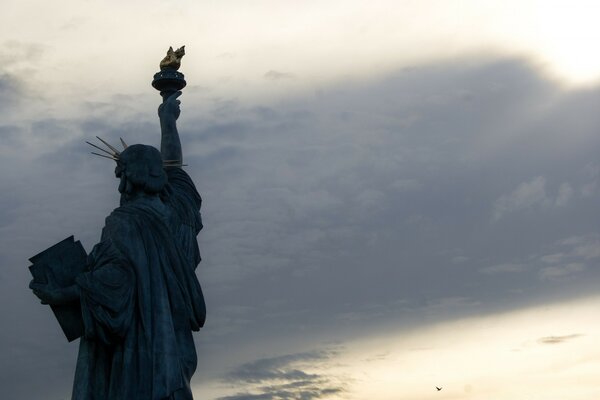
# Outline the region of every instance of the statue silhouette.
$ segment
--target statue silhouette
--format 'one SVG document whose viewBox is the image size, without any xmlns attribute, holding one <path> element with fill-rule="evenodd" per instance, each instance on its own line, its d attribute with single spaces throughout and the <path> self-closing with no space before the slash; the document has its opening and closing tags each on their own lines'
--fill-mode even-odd
<svg viewBox="0 0 600 400">
<path fill-rule="evenodd" d="M 182 149 L 176 125 L 180 112 L 178 98 L 182 92 L 177 91 L 166 98 L 158 109 L 161 129 L 161 150 L 143 144 L 127 145 L 122 141 L 125 150 L 120 151 L 104 142 L 108 149 L 94 145 L 105 154 L 98 154 L 116 161 L 115 175 L 119 179 L 120 205 L 106 219 L 100 241 L 88 255 L 86 268 L 74 278 L 75 284 L 62 288 L 49 272 L 46 282 L 32 281 L 30 287 L 43 303 L 53 305 L 80 304 L 83 329 L 80 344 L 72 396 L 72 400 L 192 400 L 190 380 L 196 368 L 197 359 L 192 333 L 199 330 L 205 322 L 206 310 L 203 294 L 195 272 L 200 259 L 196 236 L 202 228 L 200 212 L 201 198 L 188 174 L 182 168 Z"/>
</svg>

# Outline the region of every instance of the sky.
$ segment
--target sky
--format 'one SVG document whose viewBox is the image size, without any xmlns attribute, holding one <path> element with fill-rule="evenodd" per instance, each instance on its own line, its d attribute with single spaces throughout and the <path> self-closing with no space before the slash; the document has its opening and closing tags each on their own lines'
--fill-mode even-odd
<svg viewBox="0 0 600 400">
<path fill-rule="evenodd" d="M 593 1 L 385 1 L 158 1 L 4 1 L 0 18 L 0 290 L 0 386 L 6 399 L 61 400 L 70 398 L 78 344 L 67 342 L 47 306 L 41 305 L 29 290 L 28 257 L 73 234 L 88 251 L 98 242 L 105 217 L 118 205 L 117 181 L 110 161 L 93 156 L 85 143 L 97 135 L 109 141 L 160 145 L 157 107 L 162 99 L 149 83 L 168 47 L 187 46 L 181 69 L 189 84 L 183 91 L 179 126 L 187 169 L 202 196 L 204 229 L 198 238 L 203 260 L 198 269 L 208 308 L 207 324 L 195 337 L 199 361 L 192 383 L 196 400 L 389 400 L 394 399 L 429 400 L 587 400 L 599 397 L 600 333 L 597 311 L 600 304 L 600 235 L 597 218 L 600 213 L 600 100 L 599 5 Z"/>
</svg>

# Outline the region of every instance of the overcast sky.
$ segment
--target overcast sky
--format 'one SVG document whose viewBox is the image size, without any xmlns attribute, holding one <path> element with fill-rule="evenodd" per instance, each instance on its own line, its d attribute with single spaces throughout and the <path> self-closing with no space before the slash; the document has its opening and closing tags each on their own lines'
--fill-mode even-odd
<svg viewBox="0 0 600 400">
<path fill-rule="evenodd" d="M 40 305 L 29 289 L 28 258 L 73 233 L 89 251 L 99 239 L 104 218 L 119 204 L 112 162 L 90 155 L 85 141 L 98 135 L 112 142 L 159 144 L 158 93 L 149 85 L 168 46 L 187 46 L 180 71 L 187 75 L 179 122 L 187 168 L 203 198 L 204 228 L 199 237 L 203 260 L 198 270 L 208 306 L 207 326 L 195 336 L 200 364 L 192 382 L 197 400 L 435 399 L 476 400 L 543 399 L 587 400 L 599 397 L 600 329 L 598 319 L 600 272 L 600 158 L 600 29 L 595 21 L 600 8 L 594 1 L 332 1 L 66 1 L 56 2 L 7 0 L 0 16 L 0 266 L 0 386 L 6 399 L 57 400 L 69 399 L 78 345 L 66 341 L 48 307 Z"/>
</svg>

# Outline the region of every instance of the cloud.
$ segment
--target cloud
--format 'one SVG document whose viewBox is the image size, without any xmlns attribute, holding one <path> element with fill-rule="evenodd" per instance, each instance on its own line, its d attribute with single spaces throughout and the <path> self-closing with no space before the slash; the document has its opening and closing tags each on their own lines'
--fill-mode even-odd
<svg viewBox="0 0 600 400">
<path fill-rule="evenodd" d="M 564 253 L 555 253 L 553 254 L 548 254 L 541 257 L 540 258 L 541 261 L 545 263 L 552 264 L 557 263 L 563 260 L 566 256 Z"/>
<path fill-rule="evenodd" d="M 22 144 L 21 142 L 22 138 L 23 128 L 15 125 L 0 125 L 0 148 L 6 148 L 6 151 L 9 151 Z"/>
<path fill-rule="evenodd" d="M 0 72 L 0 109 L 3 114 L 12 109 L 21 103 L 21 98 L 23 90 L 23 85 L 20 79 L 11 74 Z"/>
<path fill-rule="evenodd" d="M 483 273 L 488 274 L 511 273 L 517 273 L 525 271 L 527 268 L 527 264 L 513 264 L 510 263 L 506 264 L 499 264 L 482 268 L 480 271 Z"/>
<path fill-rule="evenodd" d="M 229 373 L 224 379 L 227 383 L 237 386 L 243 386 L 246 390 L 229 396 L 219 397 L 219 400 L 271 400 L 281 399 L 304 400 L 314 400 L 328 397 L 345 391 L 345 384 L 336 378 L 322 373 L 308 372 L 300 368 L 308 368 L 313 371 L 323 369 L 323 364 L 334 354 L 321 351 L 285 355 L 276 357 L 259 359 L 239 366 Z"/>
<path fill-rule="evenodd" d="M 5 121 L 10 119 L 14 124 L 15 116 L 26 112 L 23 108 L 36 107 L 31 105 L 33 105 L 35 98 L 39 96 L 40 88 L 35 86 L 36 71 L 38 67 L 38 64 L 44 53 L 45 47 L 39 44 L 16 41 L 5 41 L 0 46 L 0 113 Z"/>
<path fill-rule="evenodd" d="M 591 265 L 597 258 L 597 237 L 585 234 L 597 230 L 590 216 L 600 213 L 598 202 L 579 196 L 579 188 L 593 179 L 581 171 L 596 160 L 600 145 L 596 132 L 596 109 L 585 110 L 588 103 L 597 104 L 600 95 L 597 90 L 562 92 L 520 60 L 466 61 L 421 66 L 408 74 L 400 72 L 359 84 L 349 81 L 293 97 L 247 102 L 231 97 L 218 98 L 212 91 L 184 92 L 179 126 L 189 171 L 203 197 L 204 228 L 199 238 L 203 259 L 198 271 L 209 305 L 207 325 L 197 337 L 203 348 L 202 362 L 216 375 L 224 355 L 264 353 L 275 337 L 290 344 L 288 352 L 323 338 L 339 340 L 381 329 L 381 325 L 396 323 L 405 327 L 508 307 L 536 299 L 556 296 L 564 288 L 595 280 Z M 91 157 L 84 141 L 96 134 L 116 144 L 120 135 L 129 143 L 141 142 L 157 145 L 159 140 L 153 93 L 82 104 L 78 112 L 34 115 L 7 125 L 0 131 L 14 147 L 6 145 L 1 160 L 4 195 L 0 200 L 0 259 L 6 267 L 0 273 L 1 314 L 29 316 L 6 325 L 3 344 L 22 353 L 21 370 L 43 388 L 45 379 L 27 366 L 38 357 L 30 342 L 62 350 L 50 358 L 66 369 L 74 364 L 74 353 L 64 352 L 63 337 L 49 335 L 57 328 L 51 316 L 43 314 L 26 288 L 28 277 L 24 259 L 72 233 L 82 239 L 88 251 L 98 239 L 105 216 L 119 203 L 111 162 Z M 305 385 L 330 375 L 299 362 L 279 366 L 249 384 L 238 377 L 234 395 L 259 395 L 292 390 L 281 385 Z M 6 393 L 11 398 L 48 398 L 47 393 L 22 387 Z M 541 268 L 553 267 L 543 275 L 560 275 L 559 269 L 575 262 L 586 268 L 567 267 L 568 274 L 540 284 Z M 59 393 L 69 393 L 72 373 L 52 380 Z M 490 224 L 490 205 L 500 198 L 502 224 Z M 576 136 L 565 121 L 574 114 L 573 126 L 584 122 Z M 18 387 L 18 380 L 4 378 L 0 387 Z M 543 208 L 554 212 L 524 212 Z M 517 275 L 518 265 L 530 265 Z M 7 360 L 1 370 L 11 369 Z"/>
<path fill-rule="evenodd" d="M 561 183 L 555 195 L 548 194 L 546 188 L 546 178 L 542 176 L 538 176 L 527 182 L 523 182 L 516 187 L 511 193 L 503 195 L 496 200 L 493 205 L 493 220 L 496 221 L 508 214 L 527 209 L 558 207 L 566 207 L 574 197 L 575 192 L 572 186 L 567 182 Z"/>
<path fill-rule="evenodd" d="M 586 269 L 585 265 L 581 263 L 567 263 L 569 264 L 547 267 L 542 268 L 539 272 L 541 278 L 545 280 L 549 280 L 566 277 L 566 276 L 582 272 Z"/>
<path fill-rule="evenodd" d="M 0 48 L 0 64 L 4 68 L 18 66 L 23 66 L 38 62 L 42 57 L 46 48 L 43 44 L 36 43 L 17 41 L 12 40 L 4 42 Z"/>
<path fill-rule="evenodd" d="M 519 184 L 516 189 L 510 193 L 502 196 L 495 201 L 493 208 L 493 219 L 498 220 L 506 214 L 535 206 L 541 206 L 550 204 L 550 200 L 547 196 L 545 187 L 546 183 L 546 178 L 539 176 L 530 181 Z"/>
<path fill-rule="evenodd" d="M 560 185 L 559 189 L 558 194 L 555 200 L 555 205 L 558 206 L 566 206 L 573 196 L 574 191 L 573 190 L 570 184 L 565 182 Z"/>
<path fill-rule="evenodd" d="M 293 74 L 281 72 L 273 70 L 270 70 L 264 74 L 264 78 L 275 81 L 280 80 L 289 79 L 293 79 L 294 75 Z"/>
<path fill-rule="evenodd" d="M 414 179 L 398 179 L 390 184 L 391 188 L 392 188 L 399 191 L 411 191 L 418 190 L 422 188 L 422 184 L 417 181 Z"/>
<path fill-rule="evenodd" d="M 580 192 L 583 197 L 589 197 L 594 195 L 597 191 L 598 183 L 596 182 L 591 182 L 581 186 Z"/>
<path fill-rule="evenodd" d="M 535 252 L 529 255 L 522 260 L 516 260 L 511 263 L 503 263 L 481 268 L 479 271 L 485 274 L 490 275 L 513 273 L 520 273 L 537 274 L 538 278 L 544 281 L 556 281 L 581 274 L 588 270 L 591 265 L 589 261 L 600 257 L 600 240 L 597 234 L 591 234 L 572 236 L 558 240 L 548 245 L 542 246 L 545 251 L 541 254 Z"/>
<path fill-rule="evenodd" d="M 575 244 L 571 254 L 576 257 L 581 257 L 587 260 L 600 257 L 600 239 L 599 235 L 593 234 L 592 235 L 582 236 L 568 239 L 564 242 L 566 245 L 566 242 Z M 571 242 L 574 240 L 576 242 Z"/>
<path fill-rule="evenodd" d="M 317 378 L 319 376 L 315 374 L 310 375 L 300 370 L 291 368 L 294 364 L 320 362 L 328 359 L 331 354 L 324 352 L 307 352 L 305 353 L 290 354 L 276 357 L 259 359 L 239 366 L 232 371 L 227 375 L 227 379 L 232 380 L 254 383 L 270 380 L 296 380 Z"/>
<path fill-rule="evenodd" d="M 600 257 L 600 239 L 599 234 L 592 234 L 573 236 L 556 241 L 554 248 L 558 251 L 544 255 L 538 258 L 543 263 L 539 270 L 539 275 L 542 280 L 552 280 L 559 279 L 586 271 L 588 268 L 589 261 Z"/>
<path fill-rule="evenodd" d="M 306 386 L 302 384 L 300 385 L 285 385 L 274 387 L 265 387 L 261 388 L 265 393 L 256 394 L 242 393 L 230 396 L 219 397 L 218 400 L 282 400 L 286 399 L 293 400 L 313 400 L 325 398 L 330 398 L 330 396 L 343 392 L 342 388 L 326 388 L 324 389 L 317 386 Z"/>
<path fill-rule="evenodd" d="M 572 334 L 560 336 L 549 336 L 538 339 L 538 343 L 543 344 L 548 344 L 552 345 L 557 344 L 561 344 L 583 336 L 584 335 L 577 333 L 579 334 Z"/>
<path fill-rule="evenodd" d="M 469 261 L 469 257 L 468 257 L 461 255 L 457 255 L 452 258 L 451 261 L 454 264 L 461 264 L 466 262 Z"/>
</svg>

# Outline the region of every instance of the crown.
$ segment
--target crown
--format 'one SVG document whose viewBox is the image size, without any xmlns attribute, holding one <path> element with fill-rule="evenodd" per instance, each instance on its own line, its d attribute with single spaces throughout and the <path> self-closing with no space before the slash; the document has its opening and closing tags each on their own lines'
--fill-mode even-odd
<svg viewBox="0 0 600 400">
<path fill-rule="evenodd" d="M 88 141 L 86 143 L 99 150 L 105 154 L 101 154 L 96 152 L 91 152 L 91 154 L 116 161 L 119 161 L 120 159 L 121 152 L 104 140 L 98 136 L 95 137 L 107 148 L 105 149 L 99 146 Z M 181 160 L 163 160 L 163 167 L 178 167 L 187 166 L 187 164 L 182 164 Z M 125 141 L 121 138 L 119 138 L 124 150 L 127 149 L 128 146 Z"/>
</svg>

